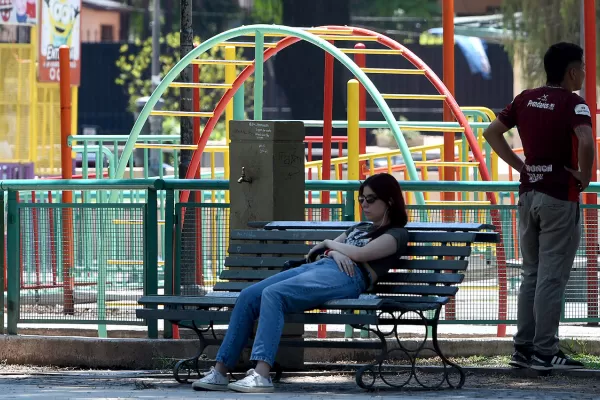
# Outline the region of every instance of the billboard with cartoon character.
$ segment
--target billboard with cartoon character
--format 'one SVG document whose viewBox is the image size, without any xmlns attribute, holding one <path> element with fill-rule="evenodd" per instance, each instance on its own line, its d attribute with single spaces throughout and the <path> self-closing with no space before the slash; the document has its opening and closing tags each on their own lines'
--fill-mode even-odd
<svg viewBox="0 0 600 400">
<path fill-rule="evenodd" d="M 11 25 L 16 24 L 33 25 L 37 24 L 37 0 L 0 0 L 0 25 Z"/>
<path fill-rule="evenodd" d="M 71 79 L 71 83 L 75 85 L 79 85 L 80 79 L 80 58 L 81 46 L 80 40 L 81 20 L 80 16 L 81 10 L 81 0 L 41 0 L 39 39 L 39 75 L 38 77 L 40 82 L 58 82 L 60 78 L 59 71 L 59 47 L 66 44 L 70 49 Z"/>
</svg>

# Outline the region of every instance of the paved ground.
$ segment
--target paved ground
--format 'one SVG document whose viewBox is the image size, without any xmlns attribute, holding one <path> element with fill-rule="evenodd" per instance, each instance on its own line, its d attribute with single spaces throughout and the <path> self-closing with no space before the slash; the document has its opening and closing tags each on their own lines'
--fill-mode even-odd
<svg viewBox="0 0 600 400">
<path fill-rule="evenodd" d="M 223 392 L 194 392 L 189 385 L 176 384 L 169 376 L 156 377 L 130 372 L 80 372 L 27 373 L 23 371 L 7 372 L 0 373 L 0 399 L 171 399 L 193 398 L 214 400 L 253 399 L 292 400 L 319 400 L 352 399 L 358 400 L 407 398 L 413 400 L 427 399 L 462 400 L 478 399 L 511 400 L 583 400 L 600 399 L 600 381 L 596 379 L 579 379 L 555 376 L 546 378 L 526 378 L 507 375 L 469 375 L 464 389 L 426 392 L 401 392 L 393 390 L 383 390 L 372 393 L 366 393 L 354 384 L 353 377 L 336 374 L 327 374 L 319 376 L 287 377 L 277 385 L 277 393 L 268 395 L 254 395 Z"/>
</svg>

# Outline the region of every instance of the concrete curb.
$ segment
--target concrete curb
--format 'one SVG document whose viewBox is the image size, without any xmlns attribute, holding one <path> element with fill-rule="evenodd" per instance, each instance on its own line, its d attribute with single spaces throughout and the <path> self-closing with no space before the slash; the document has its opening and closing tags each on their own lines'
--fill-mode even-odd
<svg viewBox="0 0 600 400">
<path fill-rule="evenodd" d="M 355 371 L 365 364 L 334 364 L 312 363 L 306 363 L 305 365 L 310 372 L 295 372 L 283 373 L 283 377 L 290 376 L 317 376 L 329 374 L 332 372 L 343 374 L 354 374 Z M 517 369 L 509 367 L 462 367 L 467 375 L 506 375 L 526 377 L 536 377 L 545 375 L 533 370 L 527 369 Z M 555 370 L 545 374 L 546 375 L 565 376 L 576 378 L 600 378 L 600 370 L 582 369 L 576 370 Z M 443 367 L 428 366 L 420 369 L 430 372 L 442 371 Z M 406 370 L 410 367 L 400 365 L 396 367 L 399 370 Z M 324 372 L 313 372 L 318 370 L 324 370 Z M 395 370 L 394 365 L 390 369 Z"/>
<path fill-rule="evenodd" d="M 89 371 L 67 371 L 45 372 L 0 372 L 0 377 L 23 376 L 58 377 L 67 377 L 106 380 L 104 379 L 171 379 L 173 374 L 169 371 L 151 370 L 122 370 L 118 371 L 93 370 Z M 284 371 L 281 378 L 298 377 L 327 377 L 333 374 L 340 375 L 354 375 L 357 369 L 365 364 L 337 364 L 305 363 L 307 371 Z M 508 367 L 463 367 L 467 375 L 496 375 L 527 376 L 536 377 L 541 375 L 533 371 L 522 369 L 516 369 Z M 558 370 L 552 371 L 551 375 L 585 379 L 586 378 L 600 378 L 600 370 L 580 369 L 582 370 Z M 443 367 L 428 367 L 424 369 L 432 372 L 441 371 Z M 398 366 L 399 370 L 409 368 L 402 366 Z"/>
<path fill-rule="evenodd" d="M 88 368 L 131 369 L 146 370 L 169 369 L 172 361 L 192 357 L 198 351 L 198 341 L 189 339 L 174 340 L 164 339 L 142 339 L 132 338 L 104 339 L 84 337 L 44 336 L 16 336 L 2 335 L 0 339 L 0 359 L 11 364 Z M 501 338 L 461 339 L 450 338 L 439 340 L 441 347 L 447 357 L 467 357 L 476 355 L 486 357 L 511 354 L 512 350 L 512 342 L 510 338 Z M 327 366 L 333 363 L 371 363 L 378 354 L 377 350 L 321 348 L 309 348 L 304 351 L 305 363 L 320 363 Z M 575 351 L 583 350 L 590 354 L 600 354 L 600 340 L 581 340 L 570 342 L 563 339 L 562 344 L 567 346 L 572 345 Z M 415 349 L 421 341 L 413 339 L 402 340 L 403 347 Z M 209 346 L 204 353 L 210 359 L 215 359 L 217 346 Z M 387 345 L 390 350 L 399 348 L 396 340 L 390 340 Z M 333 341 L 361 341 L 378 339 L 329 339 Z M 401 358 L 402 351 L 395 353 Z M 310 341 L 317 339 L 304 339 Z"/>
</svg>

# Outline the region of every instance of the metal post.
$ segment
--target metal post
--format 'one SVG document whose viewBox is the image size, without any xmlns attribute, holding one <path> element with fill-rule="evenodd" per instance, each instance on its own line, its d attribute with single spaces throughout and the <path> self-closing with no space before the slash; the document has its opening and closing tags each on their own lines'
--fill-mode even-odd
<svg viewBox="0 0 600 400">
<path fill-rule="evenodd" d="M 593 142 L 597 153 L 597 143 L 596 122 L 597 112 L 596 69 L 596 19 L 595 0 L 585 0 L 584 6 L 585 52 L 585 70 L 586 74 L 585 83 L 586 103 L 588 104 L 592 117 Z M 588 302 L 587 306 L 588 318 L 597 318 L 599 314 L 598 305 L 598 295 L 599 291 L 598 282 L 598 242 L 597 209 L 586 209 L 584 215 L 584 223 L 586 235 L 587 283 Z M 597 193 L 586 193 L 583 201 L 587 204 L 597 204 Z M 597 154 L 596 154 L 593 165 L 591 181 L 597 182 Z"/>
<path fill-rule="evenodd" d="M 5 272 L 6 265 L 4 264 L 5 256 L 5 243 L 4 238 L 6 237 L 4 234 L 5 225 L 4 220 L 4 213 L 3 215 L 0 216 L 0 231 L 3 235 L 2 243 L 0 243 L 0 264 L 1 262 L 3 267 L 0 273 L 0 334 L 4 334 L 5 332 L 4 316 L 5 298 L 4 294 L 5 282 Z M 4 190 L 0 190 L 0 208 L 3 214 L 5 210 L 5 205 Z"/>
<path fill-rule="evenodd" d="M 323 129 L 322 134 L 323 138 L 322 145 L 322 180 L 331 180 L 331 163 L 332 141 L 333 100 L 334 63 L 334 58 L 330 53 L 325 54 L 324 77 L 324 94 L 323 117 Z M 330 204 L 330 191 L 321 191 L 321 204 Z M 328 209 L 321 209 L 321 217 L 324 221 L 329 220 L 330 214 Z"/>
<path fill-rule="evenodd" d="M 184 58 L 187 54 L 193 50 L 192 6 L 192 0 L 181 0 L 181 14 L 180 47 L 181 53 L 180 58 Z M 191 145 L 193 137 L 193 125 L 191 117 L 181 117 L 180 121 L 181 131 L 181 138 L 180 143 L 183 145 Z M 180 110 L 186 112 L 193 112 L 193 103 L 192 99 L 193 95 L 191 88 L 180 88 Z M 182 180 L 186 177 L 187 171 L 191 160 L 192 150 L 181 150 L 180 154 L 179 171 L 179 176 Z M 189 65 L 180 73 L 180 81 L 183 82 L 191 83 L 192 71 L 191 65 Z"/>
<path fill-rule="evenodd" d="M 106 302 L 107 280 L 107 246 L 107 242 L 111 239 L 108 239 L 107 233 L 111 231 L 110 221 L 113 220 L 112 215 L 114 211 L 109 209 L 98 209 L 100 220 L 99 226 L 100 234 L 96 241 L 99 250 L 98 255 L 97 295 L 98 331 L 98 337 L 103 338 L 108 338 L 106 319 Z M 81 209 L 82 215 L 86 215 L 92 211 L 91 209 Z M 91 215 L 86 226 L 92 226 Z M 89 260 L 87 265 L 93 265 Z"/>
<path fill-rule="evenodd" d="M 245 85 L 242 83 L 237 91 L 234 96 L 233 101 L 233 120 L 245 120 Z"/>
<path fill-rule="evenodd" d="M 347 110 L 348 126 L 347 130 L 348 140 L 348 180 L 358 181 L 360 172 L 359 169 L 359 89 L 359 82 L 352 78 L 347 84 Z M 356 222 L 360 220 L 360 211 L 358 202 L 356 201 L 354 213 Z"/>
<path fill-rule="evenodd" d="M 445 0 L 443 3 L 443 81 L 453 98 L 455 94 L 455 88 L 454 71 L 455 67 L 454 46 L 455 42 L 454 35 L 454 0 Z M 443 161 L 448 162 L 455 162 L 455 132 L 444 132 L 444 142 Z M 448 181 L 455 181 L 456 172 L 454 167 L 445 167 L 443 170 L 443 180 Z M 443 113 L 444 121 L 450 122 L 455 120 L 448 105 L 444 101 Z M 445 311 L 447 319 L 454 319 L 455 313 L 455 306 L 452 300 L 446 307 Z M 455 218 L 454 210 L 443 210 L 443 221 L 448 222 L 453 222 Z M 442 199 L 447 202 L 451 202 L 455 200 L 455 192 L 447 192 L 442 194 Z"/>
<path fill-rule="evenodd" d="M 15 250 L 7 252 L 7 279 L 8 283 L 7 288 L 7 331 L 9 335 L 16 335 L 20 311 L 19 297 L 20 283 L 20 241 L 18 205 L 17 195 L 17 191 L 8 190 L 7 235 L 7 247 Z"/>
<path fill-rule="evenodd" d="M 366 121 L 366 91 L 363 85 L 361 83 L 359 91 L 359 115 L 360 121 Z M 359 154 L 366 154 L 366 128 L 360 128 L 359 133 Z M 362 53 L 358 53 L 354 55 L 354 60 L 357 66 L 361 68 L 366 68 L 366 54 Z M 364 171 L 366 167 L 366 162 L 361 160 L 360 165 L 360 179 L 364 179 L 366 175 Z M 363 50 L 367 47 L 362 43 L 358 43 L 353 47 L 358 50 Z"/>
<path fill-rule="evenodd" d="M 226 126 L 226 146 L 230 146 L 230 122 L 234 117 L 233 99 L 227 103 L 226 110 L 226 116 L 225 120 Z M 228 84 L 233 85 L 237 74 L 237 67 L 233 64 L 225 65 L 225 83 Z M 225 59 L 229 61 L 234 61 L 236 58 L 236 48 L 233 46 L 227 46 L 225 49 Z M 229 167 L 230 163 L 229 158 L 229 151 L 224 153 L 224 179 L 229 180 Z M 230 204 L 230 192 L 225 190 L 225 202 Z"/>
<path fill-rule="evenodd" d="M 70 73 L 70 50 L 68 46 L 62 45 L 59 50 L 60 82 L 61 138 L 61 167 L 63 179 L 72 179 L 72 162 L 71 149 L 68 145 L 68 138 L 71 132 L 71 96 Z M 64 250 L 63 261 L 63 309 L 65 314 L 74 315 L 74 281 L 72 277 L 74 260 L 73 255 L 73 208 L 65 207 L 62 212 L 63 222 L 63 241 L 62 246 Z M 62 191 L 62 200 L 64 204 L 68 204 L 72 203 L 72 192 L 68 190 Z"/>
<path fill-rule="evenodd" d="M 255 37 L 255 70 L 254 77 L 255 75 L 254 90 L 254 120 L 263 120 L 263 86 L 264 78 L 263 74 L 264 60 L 264 37 L 263 33 L 257 30 Z"/>
<path fill-rule="evenodd" d="M 443 82 L 453 97 L 455 93 L 454 88 L 454 0 L 445 0 L 443 3 Z M 443 162 L 454 162 L 454 146 L 455 134 L 452 132 L 444 132 L 444 143 Z M 453 167 L 445 167 L 443 170 L 443 180 L 454 180 L 454 171 Z M 453 121 L 452 113 L 449 107 L 444 103 L 443 112 L 444 121 Z M 446 201 L 454 201 L 454 193 L 449 192 L 442 195 Z"/>
<path fill-rule="evenodd" d="M 164 255 L 165 262 L 164 269 L 164 291 L 165 295 L 173 295 L 174 291 L 174 278 L 173 269 L 174 265 L 173 260 L 174 243 L 173 239 L 174 219 L 174 207 L 175 197 L 174 190 L 171 189 L 166 192 L 164 235 L 165 250 Z M 164 321 L 164 338 L 173 338 L 173 326 L 169 321 Z"/>
<path fill-rule="evenodd" d="M 152 29 L 152 51 L 151 74 L 152 91 L 154 91 L 160 82 L 160 64 L 159 60 L 160 54 L 160 17 L 161 13 L 160 4 L 160 0 L 154 0 Z M 162 159 L 160 150 L 148 150 L 149 168 L 145 171 L 151 176 L 158 176 L 162 168 Z M 162 118 L 158 116 L 150 116 L 150 130 L 152 135 L 162 134 Z"/>
<path fill-rule="evenodd" d="M 157 295 L 158 287 L 158 268 L 157 264 L 158 250 L 158 239 L 157 234 L 158 230 L 157 209 L 157 192 L 153 189 L 148 189 L 147 194 L 147 202 L 145 208 L 146 214 L 144 220 L 144 276 L 144 295 Z M 157 320 L 148 321 L 148 337 L 153 339 L 158 338 L 158 324 Z"/>
</svg>

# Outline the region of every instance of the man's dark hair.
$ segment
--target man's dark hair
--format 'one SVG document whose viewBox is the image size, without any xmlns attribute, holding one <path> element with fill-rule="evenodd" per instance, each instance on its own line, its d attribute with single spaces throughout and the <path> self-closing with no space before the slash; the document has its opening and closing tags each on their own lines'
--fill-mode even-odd
<svg viewBox="0 0 600 400">
<path fill-rule="evenodd" d="M 583 62 L 583 50 L 579 45 L 565 42 L 561 42 L 553 45 L 546 51 L 544 58 L 544 66 L 547 78 L 547 83 L 556 85 L 561 84 L 563 80 L 568 67 L 572 62 Z"/>
</svg>

